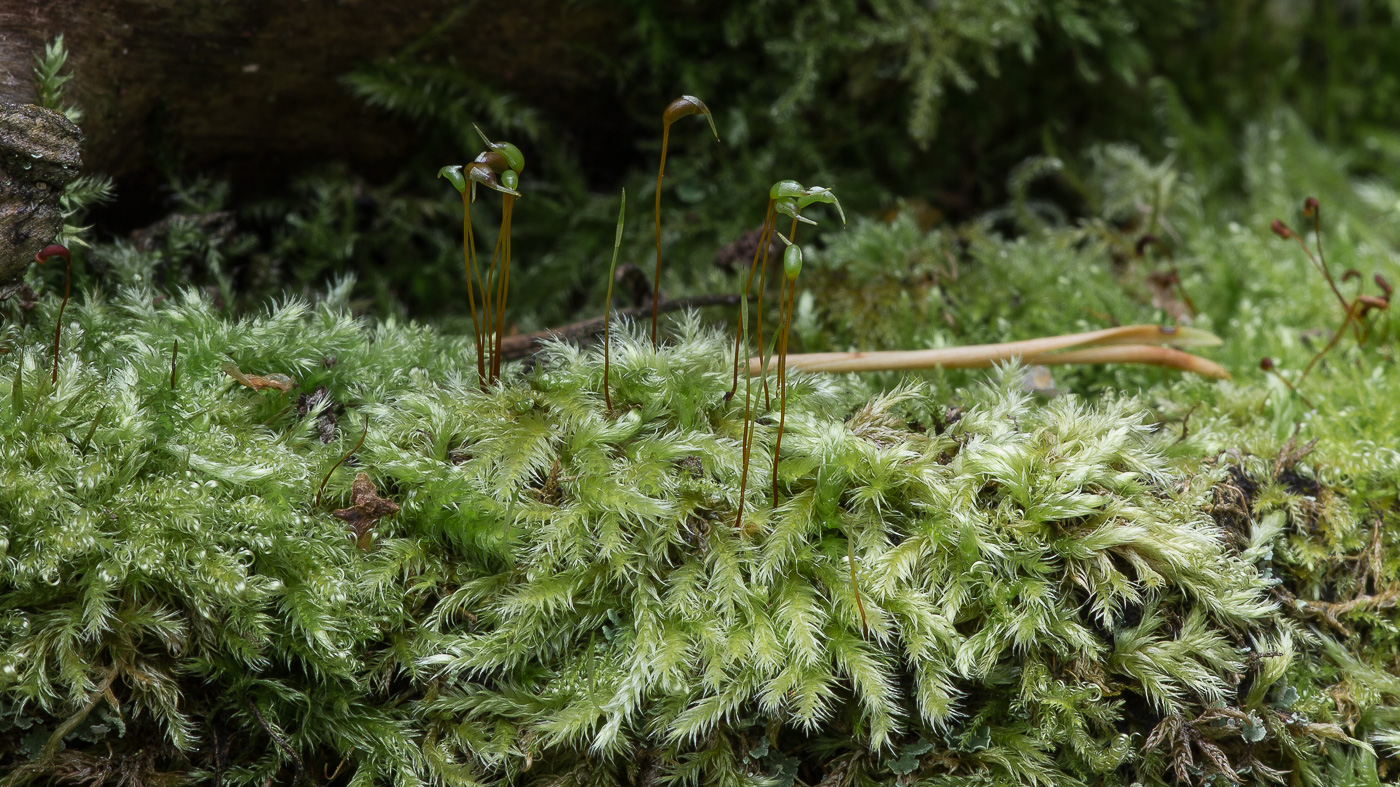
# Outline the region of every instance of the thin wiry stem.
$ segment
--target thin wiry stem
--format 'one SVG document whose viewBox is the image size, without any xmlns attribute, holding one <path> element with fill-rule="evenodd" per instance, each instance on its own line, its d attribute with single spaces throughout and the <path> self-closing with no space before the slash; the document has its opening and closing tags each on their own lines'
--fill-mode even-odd
<svg viewBox="0 0 1400 787">
<path fill-rule="evenodd" d="M 756 302 L 756 343 L 761 361 L 762 360 L 765 346 L 763 328 L 763 304 L 766 286 L 767 254 L 766 254 L 759 273 L 759 281 Z M 765 400 L 765 410 L 771 410 L 771 396 L 766 373 L 760 378 Z M 781 324 L 782 304 L 782 286 L 780 282 L 779 305 L 779 324 Z"/>
<path fill-rule="evenodd" d="M 862 633 L 868 631 L 868 624 L 866 612 L 859 589 L 855 565 L 854 544 L 854 538 L 848 534 L 847 540 L 848 550 L 847 556 L 849 568 L 851 587 L 854 595 L 854 599 L 861 619 Z"/>
<path fill-rule="evenodd" d="M 321 503 L 322 494 L 327 483 L 334 471 L 362 446 L 367 436 L 369 420 L 369 416 L 366 414 L 364 426 L 361 437 L 353 447 L 338 459 L 327 472 L 318 488 L 316 496 L 316 506 L 319 507 Z"/>
<path fill-rule="evenodd" d="M 1343 323 L 1334 334 L 1327 345 L 1311 359 L 1300 376 L 1298 384 L 1302 384 L 1316 364 L 1330 351 L 1336 346 L 1351 324 L 1357 310 L 1354 305 L 1349 305 Z"/>
<path fill-rule="evenodd" d="M 603 384 L 606 408 L 611 412 L 613 408 L 610 392 L 610 318 L 616 267 L 625 218 L 626 192 L 624 187 L 622 191 L 621 203 L 618 216 L 613 254 L 608 275 L 608 282 L 604 316 L 604 375 Z M 736 375 L 737 373 L 737 353 L 736 355 Z"/>
<path fill-rule="evenodd" d="M 773 469 L 772 474 L 773 504 L 776 508 L 778 501 L 778 472 L 781 443 L 785 425 L 787 351 L 790 325 L 797 281 L 784 276 L 787 293 L 787 301 L 785 310 L 783 306 L 781 289 L 779 294 L 780 316 L 782 321 L 781 334 L 779 341 L 779 354 L 777 376 L 780 404 L 780 416 L 773 454 Z"/>
<path fill-rule="evenodd" d="M 463 190 L 462 195 L 464 214 L 463 228 L 464 264 L 467 279 L 468 297 L 473 323 L 476 348 L 479 386 L 485 387 L 485 370 L 482 328 L 477 309 L 476 293 L 473 287 L 473 277 L 477 282 L 477 289 L 480 289 L 480 275 L 476 264 L 473 232 L 471 223 L 469 190 Z"/>
<path fill-rule="evenodd" d="M 492 384 L 497 380 L 497 373 L 499 349 L 497 324 L 503 326 L 504 317 L 502 308 L 501 285 L 504 279 L 503 260 L 508 234 L 506 230 L 506 207 L 503 200 L 502 217 L 486 281 L 487 292 L 483 294 L 484 301 L 489 307 L 485 318 L 484 339 L 489 347 L 486 361 L 487 383 Z M 507 194 L 503 199 L 510 199 Z"/>
<path fill-rule="evenodd" d="M 494 335 L 495 315 L 497 303 L 495 296 L 499 280 L 499 264 L 504 236 L 498 225 L 498 232 L 490 263 L 486 270 L 482 294 L 483 318 L 482 341 L 485 348 L 485 384 L 490 385 L 493 381 L 492 371 L 494 363 Z"/>
<path fill-rule="evenodd" d="M 504 335 L 505 310 L 508 296 L 511 259 L 511 225 L 514 197 L 508 194 L 503 194 L 502 231 L 504 238 L 503 270 L 500 279 L 499 299 L 496 316 L 496 331 L 493 361 L 492 382 L 499 380 L 502 360 L 502 342 Z"/>
<path fill-rule="evenodd" d="M 657 319 L 659 311 L 661 271 L 661 223 L 660 214 L 661 192 L 669 141 L 669 130 L 672 124 L 682 117 L 694 114 L 703 114 L 708 121 L 716 140 L 719 141 L 718 131 L 712 114 L 704 102 L 693 96 L 683 95 L 668 105 L 662 114 L 663 136 L 655 193 L 655 204 L 654 209 L 656 253 L 656 267 L 653 285 L 653 308 L 651 332 L 653 347 L 658 346 L 658 334 Z"/>
<path fill-rule="evenodd" d="M 661 191 L 668 146 L 670 122 L 663 122 L 663 139 L 655 193 L 655 204 L 654 208 L 656 265 L 653 286 L 653 309 L 651 331 L 651 339 L 654 347 L 657 346 L 657 331 L 659 296 L 659 290 L 661 275 L 661 222 L 660 213 Z"/>
<path fill-rule="evenodd" d="M 772 410 L 772 405 L 767 374 L 762 375 L 765 398 L 765 409 Z M 798 220 L 795 215 L 788 234 L 788 245 L 795 243 L 795 232 L 798 225 Z M 762 353 L 763 341 L 761 317 L 761 304 L 760 307 L 758 337 L 758 342 L 760 349 L 760 354 Z M 759 293 L 760 303 L 764 293 L 764 277 L 766 273 L 766 256 L 765 258 L 764 273 L 760 277 Z M 779 305 L 780 313 L 779 317 L 780 325 L 782 320 L 782 284 L 780 281 Z"/>
<path fill-rule="evenodd" d="M 1316 406 L 1277 370 L 1271 363 L 1265 369 L 1266 373 L 1271 374 L 1283 384 L 1312 410 L 1317 410 Z"/>
<path fill-rule="evenodd" d="M 746 369 L 745 380 L 745 396 L 744 415 L 742 423 L 742 460 L 741 479 L 735 524 L 736 529 L 742 530 L 743 526 L 742 520 L 747 486 L 747 479 L 751 453 L 753 434 L 753 425 L 751 418 L 752 367 Z M 748 342 L 748 293 L 746 289 L 742 294 L 740 329 L 744 347 Z"/>
<path fill-rule="evenodd" d="M 1310 204 L 1314 227 L 1318 258 L 1318 264 L 1338 298 L 1341 299 L 1339 289 L 1332 278 L 1325 259 L 1324 251 L 1321 240 L 1320 223 L 1320 205 L 1313 200 Z"/>
<path fill-rule="evenodd" d="M 765 213 L 764 223 L 760 232 L 759 244 L 756 249 L 746 280 L 744 289 L 745 299 L 752 286 L 755 273 L 760 267 L 766 269 L 767 265 L 768 252 L 776 219 L 773 200 L 770 196 Z M 730 400 L 737 391 L 739 367 L 739 360 L 743 353 L 742 336 L 742 325 L 736 325 L 735 355 L 732 387 L 725 398 Z M 762 288 L 762 277 L 760 277 L 760 290 L 758 307 L 760 311 L 759 324 L 761 324 Z M 760 355 L 762 355 L 763 347 L 760 327 L 759 342 Z"/>
<path fill-rule="evenodd" d="M 1344 309 L 1348 309 L 1349 305 L 1324 263 L 1317 258 L 1298 234 L 1295 232 L 1291 234 L 1312 264 L 1321 271 L 1335 296 Z M 1321 252 L 1320 239 L 1319 235 L 1319 253 Z"/>
<path fill-rule="evenodd" d="M 761 359 L 764 352 L 763 315 L 763 304 L 766 286 L 766 273 L 769 266 L 769 259 L 771 248 L 772 236 L 776 230 L 777 215 L 775 205 L 770 197 L 770 208 L 772 215 L 767 234 L 763 237 L 761 242 L 762 258 L 759 264 L 759 281 L 756 306 L 756 341 Z M 771 396 L 767 378 L 765 374 L 761 378 L 765 399 L 765 409 L 771 410 Z M 780 312 L 781 310 L 781 292 L 780 294 Z"/>
<path fill-rule="evenodd" d="M 63 314 L 71 292 L 71 256 L 64 254 L 66 265 L 64 297 L 61 302 L 57 317 L 54 344 L 54 352 L 52 376 L 52 383 L 57 384 L 60 344 Z"/>
</svg>

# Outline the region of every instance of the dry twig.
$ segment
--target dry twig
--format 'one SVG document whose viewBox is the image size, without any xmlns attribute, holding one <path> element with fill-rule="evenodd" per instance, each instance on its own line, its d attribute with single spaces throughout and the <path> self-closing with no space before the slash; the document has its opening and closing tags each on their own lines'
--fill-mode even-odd
<svg viewBox="0 0 1400 787">
<path fill-rule="evenodd" d="M 1184 327 L 1172 328 L 1153 325 L 1135 325 L 1076 334 L 1056 336 L 1014 342 L 928 350 L 799 354 L 788 356 L 788 367 L 810 372 L 850 372 L 907 370 L 937 368 L 985 368 L 1017 358 L 1024 363 L 1045 365 L 1107 363 L 1138 363 L 1158 365 L 1222 379 L 1231 377 L 1224 368 L 1210 361 L 1180 350 L 1159 345 L 1207 346 L 1220 344 L 1219 339 L 1205 331 Z M 757 374 L 763 369 L 759 358 L 751 358 L 750 371 Z"/>
</svg>

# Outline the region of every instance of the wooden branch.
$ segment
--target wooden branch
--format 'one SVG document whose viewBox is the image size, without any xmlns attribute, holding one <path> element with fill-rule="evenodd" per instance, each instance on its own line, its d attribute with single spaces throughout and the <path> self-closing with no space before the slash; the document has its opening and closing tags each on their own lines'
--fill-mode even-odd
<svg viewBox="0 0 1400 787">
<path fill-rule="evenodd" d="M 504 360 L 518 360 L 532 354 L 542 347 L 545 341 L 553 339 L 578 341 L 582 342 L 590 340 L 603 331 L 604 319 L 599 317 L 537 332 L 508 336 L 503 339 L 501 351 Z M 715 306 L 731 306 L 740 304 L 740 296 L 733 294 L 713 294 L 666 300 L 659 305 L 659 312 L 665 313 L 692 308 Z M 646 304 L 613 311 L 614 318 L 633 318 L 651 314 L 651 304 Z"/>
<path fill-rule="evenodd" d="M 984 368 L 1016 358 L 1027 364 L 1143 363 L 1184 370 L 1210 377 L 1229 379 L 1229 373 L 1217 364 L 1182 351 L 1157 345 L 1210 346 L 1221 342 L 1206 331 L 1187 328 L 1170 329 L 1154 325 L 1136 325 L 1075 334 L 1004 343 L 928 350 L 801 354 L 787 356 L 788 368 L 812 372 L 843 372 L 911 370 L 937 368 Z M 750 358 L 750 374 L 761 373 L 761 360 Z"/>
<path fill-rule="evenodd" d="M 1338 602 L 1332 603 L 1320 601 L 1307 601 L 1308 607 L 1318 609 L 1325 615 L 1334 619 L 1338 616 L 1350 613 L 1358 609 L 1367 609 L 1382 610 L 1392 608 L 1400 604 L 1400 591 L 1391 590 L 1374 595 L 1362 595 L 1345 602 Z"/>
<path fill-rule="evenodd" d="M 1044 355 L 1037 355 L 1024 358 L 1023 362 L 1029 365 L 1097 364 L 1120 363 L 1153 365 L 1180 370 L 1218 379 L 1230 379 L 1230 374 L 1220 365 L 1201 357 L 1170 347 L 1139 345 L 1120 345 L 1070 350 Z"/>
</svg>

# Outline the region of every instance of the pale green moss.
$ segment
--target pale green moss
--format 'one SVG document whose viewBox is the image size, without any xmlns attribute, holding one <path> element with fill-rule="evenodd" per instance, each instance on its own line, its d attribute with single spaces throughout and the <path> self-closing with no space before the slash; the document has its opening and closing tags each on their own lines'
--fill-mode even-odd
<svg viewBox="0 0 1400 787">
<path fill-rule="evenodd" d="M 612 785 L 650 768 L 686 783 L 812 783 L 837 768 L 866 784 L 916 774 L 928 784 L 1161 784 L 1184 746 L 1195 746 L 1195 772 L 1210 773 L 1208 743 L 1240 769 L 1253 757 L 1321 785 L 1336 768 L 1375 769 L 1365 738 L 1392 709 L 1393 690 L 1366 677 L 1387 664 L 1368 648 L 1349 651 L 1280 606 L 1269 579 L 1289 571 L 1294 593 L 1322 592 L 1369 531 L 1342 499 L 1315 511 L 1286 484 L 1244 503 L 1242 543 L 1218 510 L 1231 465 L 1182 447 L 1132 399 L 1031 401 L 1010 377 L 963 392 L 958 417 L 930 389 L 905 386 L 866 401 L 839 380 L 796 377 L 781 468 L 781 505 L 768 506 L 769 425 L 760 425 L 746 524 L 735 528 L 741 402 L 726 402 L 729 340 L 685 319 L 667 348 L 624 334 L 613 351 L 615 413 L 601 407 L 601 355 L 556 344 L 500 389 L 482 393 L 469 369 L 470 346 L 417 325 L 355 321 L 342 311 L 343 288 L 317 307 L 291 301 L 254 317 L 225 321 L 206 300 L 186 293 L 152 306 L 152 292 L 135 288 L 70 307 L 58 387 L 47 384 L 48 298 L 0 364 L 10 413 L 0 426 L 0 520 L 4 538 L 0 673 L 4 725 L 28 729 L 7 752 L 17 780 L 99 765 L 107 750 L 160 741 L 149 767 L 249 784 L 347 763 L 357 783 L 572 781 Z M 316 438 L 317 409 L 298 416 L 292 395 L 241 387 L 219 369 L 231 357 L 247 374 L 290 373 L 303 394 L 325 384 L 342 425 L 331 445 Z M 329 509 L 345 505 L 354 473 L 365 471 L 402 511 L 376 525 L 374 550 L 361 552 Z M 324 505 L 315 505 L 318 481 L 358 438 L 366 418 L 369 432 L 352 462 L 333 473 Z M 1227 443 L 1241 427 L 1197 421 L 1198 444 Z M 1356 727 L 1328 694 L 1361 681 L 1347 696 L 1365 716 Z M 1156 725 L 1185 742 L 1143 747 Z M 869 627 L 863 626 L 850 576 L 849 551 Z M 170 349 L 179 339 L 178 384 L 170 388 Z M 1269 469 L 1243 462 L 1248 478 L 1268 477 Z M 1191 725 L 1209 707 L 1222 716 Z"/>
</svg>

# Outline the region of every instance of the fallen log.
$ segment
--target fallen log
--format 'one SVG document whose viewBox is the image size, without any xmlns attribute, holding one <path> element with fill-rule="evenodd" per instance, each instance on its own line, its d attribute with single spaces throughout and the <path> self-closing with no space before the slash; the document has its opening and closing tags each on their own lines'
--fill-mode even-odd
<svg viewBox="0 0 1400 787">
<path fill-rule="evenodd" d="M 32 69 L 45 43 L 62 34 L 70 54 L 68 96 L 84 109 L 85 157 L 89 170 L 115 176 L 150 172 L 177 159 L 187 171 L 215 168 L 268 179 L 285 175 L 285 165 L 337 159 L 361 165 L 384 164 L 406 156 L 413 141 L 404 128 L 362 104 L 338 80 L 361 63 L 405 54 L 405 47 L 423 40 L 410 54 L 416 63 L 450 63 L 495 89 L 517 95 L 527 106 L 548 106 L 559 126 L 586 126 L 612 89 L 589 59 L 589 52 L 606 50 L 619 28 L 611 8 L 562 0 L 397 0 L 391 3 L 356 0 L 245 0 L 214 3 L 183 0 L 4 0 L 0 10 L 0 102 L 34 103 Z"/>
</svg>

